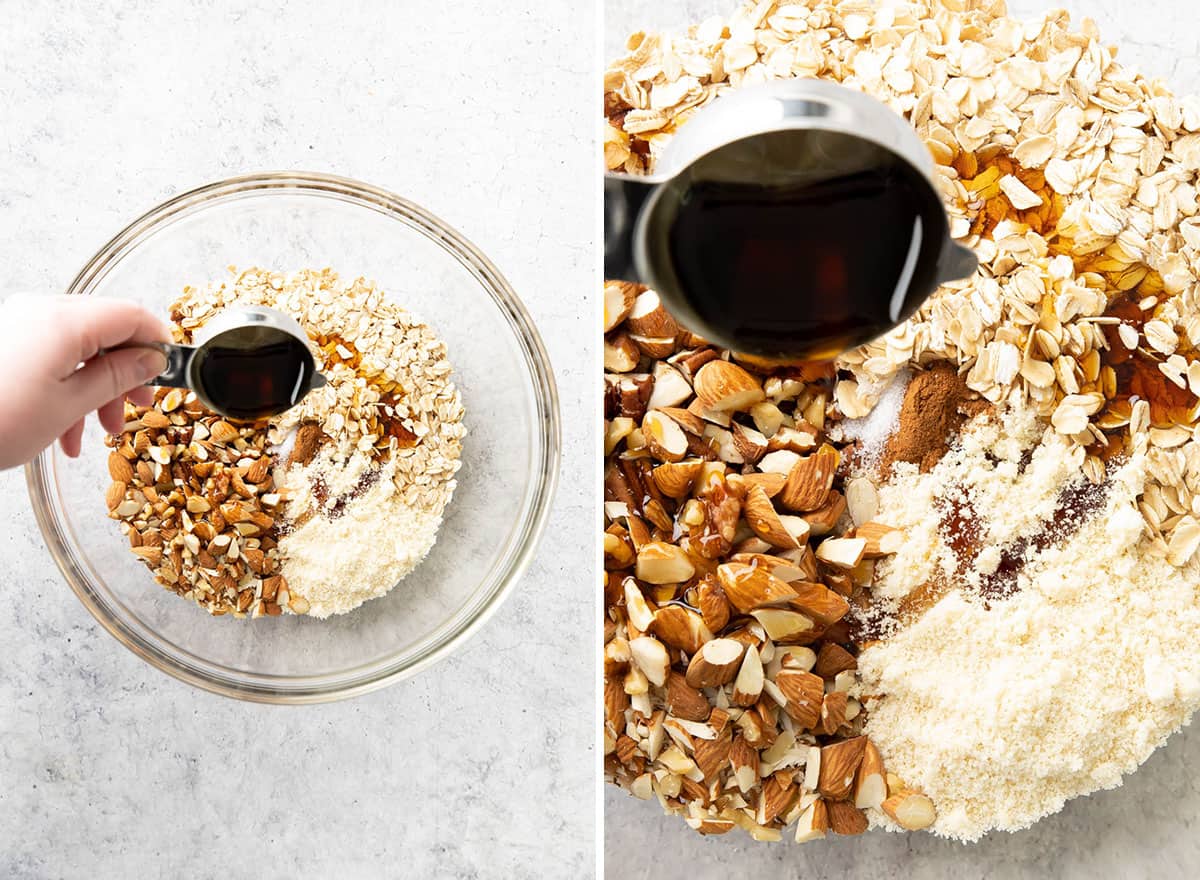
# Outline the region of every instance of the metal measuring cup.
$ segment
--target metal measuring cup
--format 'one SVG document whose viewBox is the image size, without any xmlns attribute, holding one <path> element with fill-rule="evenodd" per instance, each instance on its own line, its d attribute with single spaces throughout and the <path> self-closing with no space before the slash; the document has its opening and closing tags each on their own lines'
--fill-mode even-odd
<svg viewBox="0 0 1200 880">
<path fill-rule="evenodd" d="M 610 172 L 605 175 L 605 277 L 642 283 L 654 288 L 668 309 L 685 326 L 726 347 L 738 348 L 722 327 L 708 325 L 691 306 L 688 290 L 683 289 L 665 244 L 672 221 L 670 199 L 675 196 L 672 184 L 684 181 L 689 171 L 722 148 L 780 132 L 829 132 L 882 148 L 913 168 L 915 178 L 929 185 L 928 197 L 941 209 L 935 212 L 941 228 L 924 231 L 931 241 L 940 243 L 933 272 L 926 273 L 925 290 L 915 276 L 901 277 L 888 314 L 893 327 L 905 321 L 940 284 L 972 275 L 978 267 L 974 253 L 950 239 L 948 222 L 933 181 L 931 156 L 923 142 L 907 122 L 878 100 L 843 86 L 815 79 L 776 81 L 731 91 L 704 107 L 676 133 L 658 161 L 654 175 L 640 176 Z M 756 183 L 765 170 L 748 164 L 736 169 L 741 183 Z M 783 157 L 796 163 L 796 173 L 803 173 L 803 155 Z M 861 258 L 871 259 L 868 242 Z"/>
<path fill-rule="evenodd" d="M 326 385 L 326 378 L 317 371 L 315 361 L 308 347 L 308 337 L 298 322 L 289 315 L 268 307 L 254 306 L 226 309 L 197 332 L 195 344 L 190 346 L 167 343 L 151 343 L 167 357 L 167 368 L 146 385 L 189 388 L 204 406 L 217 413 L 237 419 L 256 419 L 276 415 L 294 406 L 310 391 Z M 215 354 L 223 351 L 239 352 L 237 368 L 245 372 L 249 366 L 269 353 L 280 356 L 271 365 L 273 386 L 276 372 L 285 378 L 277 394 L 258 396 L 252 393 L 232 393 L 220 366 L 212 363 Z"/>
</svg>

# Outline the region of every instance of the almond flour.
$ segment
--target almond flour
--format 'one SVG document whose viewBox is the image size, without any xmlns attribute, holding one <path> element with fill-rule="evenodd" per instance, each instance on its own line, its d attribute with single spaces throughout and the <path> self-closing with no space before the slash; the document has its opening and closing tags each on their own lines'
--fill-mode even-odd
<svg viewBox="0 0 1200 880">
<path fill-rule="evenodd" d="M 896 772 L 922 787 L 937 805 L 936 834 L 972 841 L 990 829 L 1017 830 L 1062 807 L 1066 800 L 1098 789 L 1115 787 L 1200 706 L 1200 569 L 1194 561 L 1181 568 L 1146 553 L 1145 526 L 1136 504 L 1144 483 L 1146 460 L 1141 452 L 1110 472 L 1106 503 L 1065 540 L 1025 559 L 1013 596 L 987 604 L 971 587 L 988 568 L 972 571 L 929 607 L 859 654 L 860 692 L 869 711 L 866 730 Z M 1037 446 L 1024 475 L 1015 474 L 1018 451 L 1028 441 L 1033 422 L 1009 415 L 1014 434 L 994 425 L 977 427 L 932 473 L 899 472 L 880 489 L 880 520 L 904 528 L 912 543 L 878 568 L 874 594 L 895 609 L 930 581 L 963 574 L 937 524 L 938 495 L 976 478 L 971 504 L 981 523 L 982 545 L 991 551 L 1051 517 L 1059 487 L 1079 475 L 1059 463 L 1070 458 L 1051 441 Z M 999 464 L 989 464 L 988 453 L 1000 453 Z"/>
<path fill-rule="evenodd" d="M 464 432 L 463 411 L 443 343 L 364 279 L 344 282 L 330 270 L 283 273 L 250 269 L 203 288 L 186 288 L 171 313 L 177 340 L 184 343 L 213 316 L 231 306 L 266 305 L 294 316 L 308 334 L 316 365 L 329 382 L 286 412 L 267 421 L 234 425 L 203 409 L 193 393 L 161 389 L 152 408 L 127 407 L 126 431 L 109 439 L 112 483 L 106 497 L 111 517 L 120 520 L 133 548 L 163 586 L 215 613 L 242 617 L 287 612 L 322 617 L 343 613 L 387 592 L 422 560 L 434 543 L 444 508 L 453 494 Z"/>
</svg>

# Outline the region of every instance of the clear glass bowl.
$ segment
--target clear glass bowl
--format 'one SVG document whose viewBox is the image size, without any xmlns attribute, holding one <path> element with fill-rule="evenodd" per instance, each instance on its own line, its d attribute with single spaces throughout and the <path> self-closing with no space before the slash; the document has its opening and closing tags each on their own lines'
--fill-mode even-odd
<svg viewBox="0 0 1200 880">
<path fill-rule="evenodd" d="M 130 552 L 114 521 L 106 516 L 107 456 L 99 426 L 90 418 L 81 458 L 69 461 L 54 447 L 27 466 L 28 492 L 47 545 L 71 587 L 95 618 L 124 645 L 157 668 L 189 683 L 226 696 L 273 703 L 318 702 L 364 693 L 417 673 L 461 644 L 495 611 L 527 566 L 546 520 L 558 473 L 559 421 L 556 389 L 544 347 L 522 303 L 493 265 L 465 239 L 420 207 L 372 186 L 324 174 L 262 173 L 223 181 L 175 197 L 129 225 L 93 257 L 68 288 L 70 295 L 131 297 L 163 315 L 184 286 L 226 277 L 230 265 L 290 270 L 330 266 L 344 276 L 371 278 L 445 340 L 463 400 L 468 431 L 457 489 L 432 552 L 397 588 L 348 614 L 322 621 L 299 616 L 254 619 L 212 618 L 202 609 L 161 588 Z"/>
</svg>

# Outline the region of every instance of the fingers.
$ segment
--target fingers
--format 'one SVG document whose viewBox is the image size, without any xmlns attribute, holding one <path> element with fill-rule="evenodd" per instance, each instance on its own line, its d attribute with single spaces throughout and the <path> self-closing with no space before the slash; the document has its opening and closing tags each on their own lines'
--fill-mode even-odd
<svg viewBox="0 0 1200 880">
<path fill-rule="evenodd" d="M 73 424 L 60 436 L 59 441 L 61 447 L 65 455 L 70 458 L 75 458 L 79 456 L 81 449 L 81 440 L 84 427 L 84 419 L 81 418 Z"/>
<path fill-rule="evenodd" d="M 135 302 L 101 297 L 64 296 L 47 299 L 55 304 L 58 313 L 55 327 L 56 363 L 63 377 L 70 375 L 81 362 L 86 363 L 95 357 L 100 351 L 129 343 L 170 341 L 170 335 L 165 323 Z"/>
<path fill-rule="evenodd" d="M 99 408 L 97 414 L 101 425 L 107 433 L 114 434 L 120 433 L 124 425 L 124 397 L 119 397 L 109 401 Z"/>
<path fill-rule="evenodd" d="M 147 407 L 153 404 L 154 400 L 154 392 L 153 388 L 142 385 L 127 392 L 126 398 L 136 406 Z"/>
<path fill-rule="evenodd" d="M 83 367 L 60 382 L 62 406 L 72 413 L 82 415 L 105 406 L 110 401 L 123 397 L 126 393 L 158 375 L 166 368 L 166 358 L 159 350 L 147 348 L 126 348 L 92 358 Z"/>
</svg>

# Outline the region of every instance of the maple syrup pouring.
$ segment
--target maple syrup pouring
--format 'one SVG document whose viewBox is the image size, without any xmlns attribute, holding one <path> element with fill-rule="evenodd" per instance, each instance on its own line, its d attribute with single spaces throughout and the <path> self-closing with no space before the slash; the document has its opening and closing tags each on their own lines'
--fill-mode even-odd
<svg viewBox="0 0 1200 880">
<path fill-rule="evenodd" d="M 197 350 L 194 368 L 197 379 L 207 397 L 225 414 L 235 419 L 254 420 L 276 415 L 294 406 L 313 386 L 315 367 L 311 353 L 302 341 L 288 333 L 268 327 L 253 326 L 233 329 L 220 334 Z"/>
<path fill-rule="evenodd" d="M 707 155 L 665 185 L 657 210 L 677 288 L 687 293 L 681 318 L 700 333 L 738 351 L 770 357 L 829 358 L 883 334 L 910 316 L 937 285 L 938 263 L 948 231 L 943 207 L 926 178 L 901 157 L 869 141 L 836 131 L 776 131 L 734 142 Z"/>
</svg>

